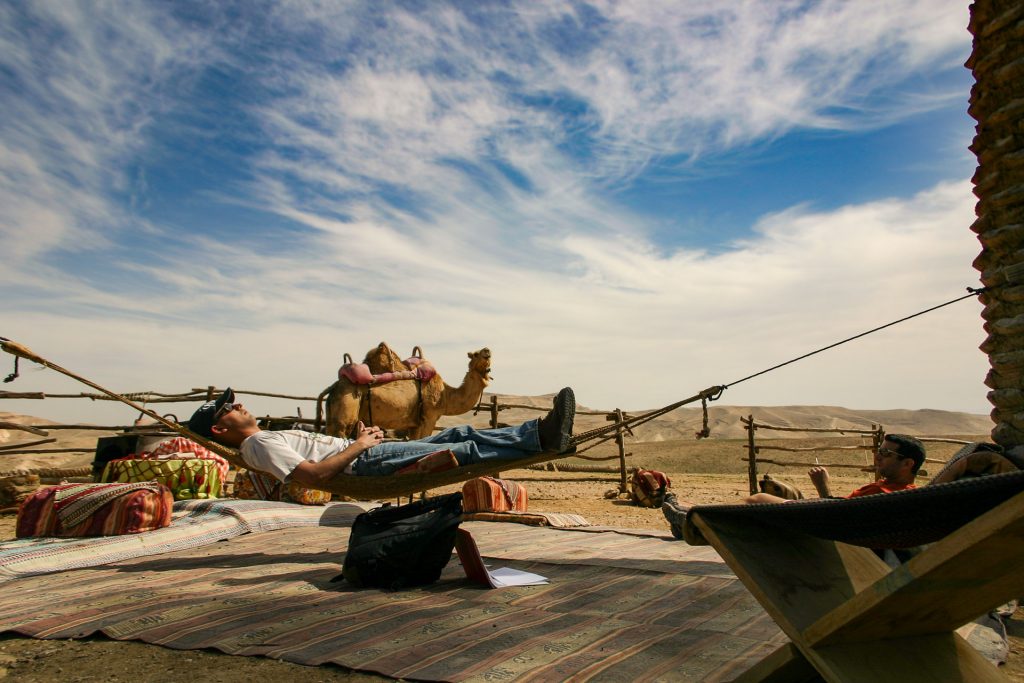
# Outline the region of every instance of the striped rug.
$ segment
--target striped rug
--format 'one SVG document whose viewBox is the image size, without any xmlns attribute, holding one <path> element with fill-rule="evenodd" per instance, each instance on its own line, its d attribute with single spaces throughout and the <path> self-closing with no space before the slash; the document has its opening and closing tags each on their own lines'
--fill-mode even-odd
<svg viewBox="0 0 1024 683">
<path fill-rule="evenodd" d="M 499 523 L 466 522 L 470 530 L 491 567 L 508 566 L 549 577 L 548 585 L 489 590 L 469 584 L 454 558 L 436 585 L 397 593 L 353 589 L 343 582 L 334 583 L 347 542 L 348 528 L 300 527 L 237 537 L 229 541 L 105 566 L 11 580 L 0 594 L 0 631 L 44 638 L 77 638 L 100 632 L 117 639 L 133 639 L 179 649 L 214 648 L 231 654 L 267 656 L 312 666 L 328 662 L 398 678 L 447 681 L 729 681 L 786 639 L 710 547 L 695 548 L 663 537 L 607 531 L 598 533 Z"/>
<path fill-rule="evenodd" d="M 327 506 L 307 506 L 267 501 L 227 499 L 178 501 L 174 503 L 171 526 L 140 534 L 87 538 L 28 538 L 0 542 L 0 582 L 15 578 L 101 565 L 127 559 L 199 547 L 244 534 L 305 526 L 350 526 L 356 515 L 377 505 L 370 503 L 338 503 Z"/>
</svg>

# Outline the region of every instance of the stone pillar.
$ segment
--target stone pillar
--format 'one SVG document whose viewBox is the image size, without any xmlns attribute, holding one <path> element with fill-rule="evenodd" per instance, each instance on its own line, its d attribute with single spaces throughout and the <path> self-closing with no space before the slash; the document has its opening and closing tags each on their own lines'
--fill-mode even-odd
<svg viewBox="0 0 1024 683">
<path fill-rule="evenodd" d="M 982 295 L 984 328 L 988 336 L 980 348 L 989 356 L 991 368 L 986 378 L 994 423 L 992 437 L 995 442 L 1024 455 L 1024 4 L 1019 0 L 978 0 L 971 5 L 970 31 L 974 37 L 972 54 L 966 65 L 974 74 L 975 82 L 971 92 L 969 113 L 978 123 L 971 149 L 978 158 L 978 168 L 973 178 L 977 218 L 972 227 L 982 245 L 982 251 L 974 262 L 984 285 L 993 288 Z"/>
</svg>

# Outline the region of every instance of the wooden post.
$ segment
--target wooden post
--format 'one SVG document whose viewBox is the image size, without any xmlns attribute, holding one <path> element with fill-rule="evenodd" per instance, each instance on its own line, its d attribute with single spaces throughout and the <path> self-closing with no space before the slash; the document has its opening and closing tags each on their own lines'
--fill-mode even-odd
<svg viewBox="0 0 1024 683">
<path fill-rule="evenodd" d="M 757 481 L 757 471 L 756 454 L 755 439 L 754 435 L 755 427 L 753 416 L 752 414 L 748 416 L 747 432 L 748 430 L 748 481 L 750 494 L 753 495 L 758 492 Z"/>
<path fill-rule="evenodd" d="M 875 431 L 872 435 L 872 462 L 866 463 L 871 469 L 871 481 L 874 482 L 877 478 L 874 468 L 874 459 L 877 455 L 880 447 L 884 438 L 884 430 L 882 426 L 883 425 L 873 424 L 872 427 Z"/>
<path fill-rule="evenodd" d="M 490 424 L 492 428 L 498 428 L 498 399 L 496 395 L 492 395 L 491 399 L 490 412 L 491 413 Z M 493 476 L 499 480 L 502 476 L 500 472 L 496 472 Z"/>
<path fill-rule="evenodd" d="M 627 480 L 626 457 L 624 446 L 624 433 L 622 425 L 623 419 L 623 414 L 621 409 L 615 408 L 615 419 L 617 423 L 615 440 L 617 444 L 619 453 L 620 481 L 620 493 L 628 493 Z"/>
</svg>

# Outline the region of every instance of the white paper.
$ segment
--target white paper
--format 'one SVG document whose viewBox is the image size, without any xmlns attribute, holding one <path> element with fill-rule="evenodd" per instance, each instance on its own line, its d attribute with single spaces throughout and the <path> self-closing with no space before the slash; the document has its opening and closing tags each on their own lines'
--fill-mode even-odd
<svg viewBox="0 0 1024 683">
<path fill-rule="evenodd" d="M 492 570 L 488 570 L 488 574 L 495 587 L 525 586 L 534 585 L 543 585 L 548 584 L 548 579 L 540 575 L 511 568 L 505 567 Z"/>
<path fill-rule="evenodd" d="M 457 532 L 456 543 L 456 550 L 467 576 L 471 581 L 494 588 L 518 586 L 543 585 L 549 583 L 547 578 L 536 574 L 510 568 L 500 568 L 492 571 L 484 562 L 474 539 L 468 530 L 460 528 Z"/>
</svg>

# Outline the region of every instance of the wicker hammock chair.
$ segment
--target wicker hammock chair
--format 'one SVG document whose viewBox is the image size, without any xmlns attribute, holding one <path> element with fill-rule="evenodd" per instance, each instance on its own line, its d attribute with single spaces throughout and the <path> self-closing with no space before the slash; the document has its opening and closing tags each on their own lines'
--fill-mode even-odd
<svg viewBox="0 0 1024 683">
<path fill-rule="evenodd" d="M 877 681 L 881 683 L 905 683 L 909 681 L 989 682 L 1009 680 L 954 631 L 991 609 L 1023 594 L 1024 582 L 1024 470 L 930 485 L 916 489 L 856 498 L 740 506 L 696 506 L 686 517 L 710 543 L 791 640 L 772 652 L 736 680 L 745 683 L 775 681 Z M 923 551 L 894 569 L 878 558 L 870 548 L 897 548 L 930 542 Z"/>
<path fill-rule="evenodd" d="M 811 499 L 769 504 L 702 505 L 691 508 L 686 516 L 684 534 L 691 545 L 708 545 L 693 519 L 699 517 L 712 524 L 742 524 L 754 521 L 819 538 L 868 548 L 889 549 L 909 548 L 935 542 L 1024 490 L 1024 470 L 924 486 L 919 488 L 847 499 Z"/>
</svg>

